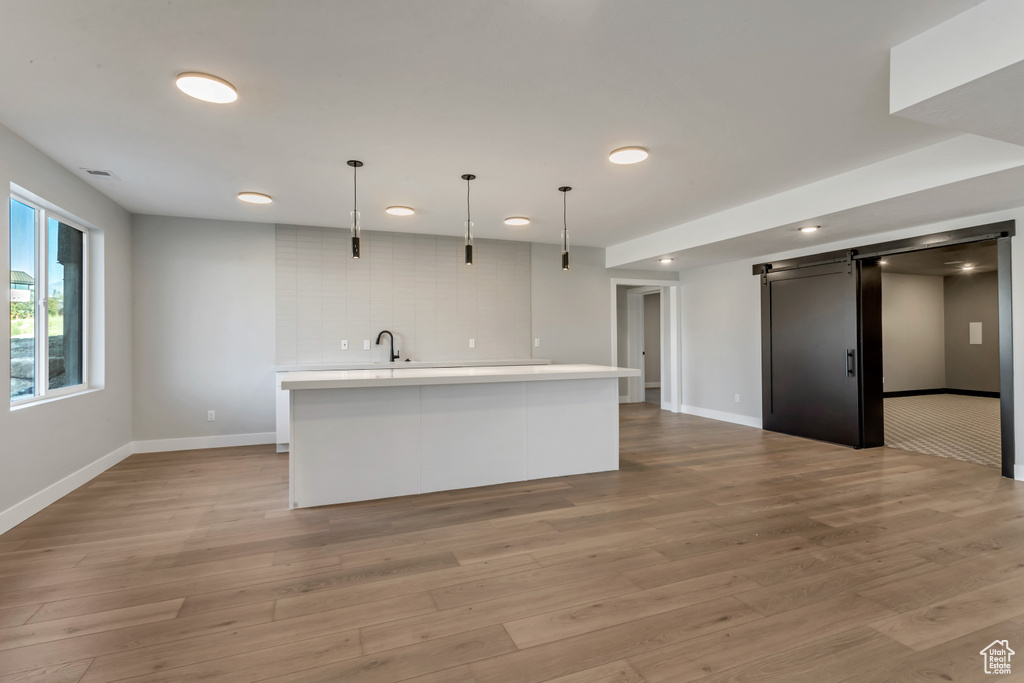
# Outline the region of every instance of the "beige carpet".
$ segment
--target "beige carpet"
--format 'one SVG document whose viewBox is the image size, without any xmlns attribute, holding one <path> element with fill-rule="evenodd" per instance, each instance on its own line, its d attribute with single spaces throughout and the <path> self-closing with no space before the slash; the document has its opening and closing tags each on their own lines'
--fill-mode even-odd
<svg viewBox="0 0 1024 683">
<path fill-rule="evenodd" d="M 999 399 L 947 394 L 891 398 L 884 399 L 885 419 L 885 444 L 890 447 L 960 460 L 997 468 L 1001 466 Z"/>
</svg>

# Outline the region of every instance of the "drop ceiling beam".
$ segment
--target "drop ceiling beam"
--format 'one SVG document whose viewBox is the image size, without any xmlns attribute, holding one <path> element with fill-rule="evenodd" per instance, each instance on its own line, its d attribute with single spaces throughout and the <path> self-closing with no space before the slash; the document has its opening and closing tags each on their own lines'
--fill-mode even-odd
<svg viewBox="0 0 1024 683">
<path fill-rule="evenodd" d="M 1024 166 L 1024 147 L 973 135 L 964 135 L 952 139 L 714 214 L 655 233 L 610 246 L 606 251 L 606 267 L 617 267 L 638 264 L 651 259 L 806 221 L 887 201 L 900 197 Z M 787 243 L 780 239 L 777 251 L 792 249 L 807 243 L 799 241 L 794 227 L 793 241 Z"/>
<path fill-rule="evenodd" d="M 980 4 L 894 47 L 890 54 L 890 113 L 897 113 L 942 94 L 1024 61 L 1024 4 L 1018 0 L 987 0 Z"/>
<path fill-rule="evenodd" d="M 975 134 L 1024 145 L 1024 126 L 1021 122 L 1024 111 L 1024 3 L 1019 0 L 988 0 L 971 9 L 893 48 L 890 54 L 890 112 L 901 117 L 941 127 Z"/>
</svg>

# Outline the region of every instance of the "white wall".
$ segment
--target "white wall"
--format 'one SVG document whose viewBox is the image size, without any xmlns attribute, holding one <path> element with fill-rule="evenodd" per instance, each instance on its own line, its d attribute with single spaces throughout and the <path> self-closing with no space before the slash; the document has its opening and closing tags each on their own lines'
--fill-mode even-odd
<svg viewBox="0 0 1024 683">
<path fill-rule="evenodd" d="M 559 363 L 585 363 L 607 365 L 613 362 L 611 347 L 612 331 L 611 278 L 631 278 L 647 280 L 677 280 L 677 272 L 612 269 L 604 268 L 604 249 L 590 247 L 571 247 L 571 270 L 562 272 L 560 262 L 561 246 L 533 243 L 531 247 L 532 267 L 532 319 L 533 337 L 541 339 L 541 348 L 533 348 L 533 358 L 546 358 Z"/>
<path fill-rule="evenodd" d="M 132 363 L 131 330 L 131 237 L 128 213 L 5 127 L 0 126 L 0 186 L 9 189 L 11 182 L 53 204 L 80 221 L 103 231 L 90 233 L 90 293 L 91 321 L 96 323 L 90 333 L 90 371 L 103 387 L 90 393 L 24 407 L 17 410 L 0 409 L 0 532 L 52 501 L 49 494 L 62 495 L 84 481 L 80 478 L 57 483 L 109 454 L 121 458 L 117 451 L 131 442 Z M 5 206 L 0 219 L 0 262 L 9 263 L 9 213 Z M 10 371 L 8 363 L 0 363 L 0 382 L 9 387 Z M 4 287 L 5 306 L 9 305 L 9 288 Z M 3 344 L 9 348 L 9 326 Z"/>
<path fill-rule="evenodd" d="M 681 342 L 682 400 L 684 411 L 749 424 L 759 424 L 761 415 L 760 324 L 760 293 L 758 279 L 752 276 L 750 262 L 744 261 L 681 272 Z M 737 393 L 741 401 L 734 401 Z"/>
<path fill-rule="evenodd" d="M 134 217 L 134 262 L 137 273 L 146 273 L 135 280 L 135 355 L 136 389 L 134 423 L 136 441 L 266 433 L 274 430 L 274 397 L 272 367 L 277 363 L 275 333 L 280 320 L 275 318 L 275 295 L 282 291 L 275 281 L 279 254 L 276 225 L 148 216 Z M 531 250 L 532 327 L 543 342 L 532 356 L 562 362 L 608 364 L 611 360 L 610 280 L 614 277 L 673 280 L 677 273 L 611 270 L 603 268 L 603 249 L 579 247 L 573 250 L 573 268 L 567 273 L 560 270 L 558 245 L 511 245 Z M 383 233 L 365 234 L 367 249 L 372 241 L 381 244 Z M 206 422 L 206 410 L 217 410 L 217 422 Z M 198 297 L 181 295 L 197 291 Z"/>
<path fill-rule="evenodd" d="M 136 441 L 274 432 L 275 426 L 274 377 L 272 369 L 275 363 L 275 226 L 266 224 L 135 215 L 133 219 L 134 309 L 134 437 Z M 216 422 L 207 422 L 207 410 L 216 410 Z"/>
<path fill-rule="evenodd" d="M 940 277 L 904 274 L 882 273 L 882 324 L 884 392 L 937 389 L 946 388 L 944 279 Z"/>
<path fill-rule="evenodd" d="M 476 240 L 473 266 L 465 266 L 463 238 L 375 231 L 363 233 L 360 260 L 350 258 L 350 232 L 333 228 L 277 226 L 277 360 L 279 364 L 363 363 L 389 360 L 387 340 L 364 351 L 363 340 L 375 341 L 378 333 L 385 328 L 395 334 L 395 347 L 402 359 L 425 360 L 517 359 L 530 358 L 531 330 L 530 243 L 495 240 Z M 341 348 L 342 339 L 350 342 L 347 351 Z"/>
</svg>

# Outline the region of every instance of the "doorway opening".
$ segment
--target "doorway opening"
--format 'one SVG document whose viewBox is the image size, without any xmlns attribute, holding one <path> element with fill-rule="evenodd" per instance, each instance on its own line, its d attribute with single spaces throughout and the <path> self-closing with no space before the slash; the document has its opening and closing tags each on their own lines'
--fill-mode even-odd
<svg viewBox="0 0 1024 683">
<path fill-rule="evenodd" d="M 673 412 L 679 412 L 681 403 L 681 384 L 679 354 L 678 284 L 671 281 L 612 279 L 612 364 L 641 370 L 640 376 L 620 379 L 620 403 L 648 403 Z"/>
<path fill-rule="evenodd" d="M 661 323 L 660 306 L 661 296 L 660 291 L 643 293 L 642 297 L 643 301 L 642 324 L 642 347 L 641 380 L 643 384 L 645 402 L 653 404 L 660 408 L 663 402 L 662 396 L 661 373 Z"/>
<path fill-rule="evenodd" d="M 999 468 L 1001 463 L 999 350 L 998 252 L 996 240 L 991 240 L 891 255 L 881 259 L 882 280 L 883 391 L 886 446 Z"/>
<path fill-rule="evenodd" d="M 979 398 L 993 398 L 998 404 L 998 420 L 988 419 L 985 433 L 999 432 L 998 461 L 1002 475 L 1013 479 L 1015 472 L 1011 239 L 1015 232 L 1014 220 L 787 260 L 758 264 L 752 267 L 761 284 L 763 425 L 765 429 L 860 448 L 895 445 L 885 434 L 899 423 L 895 416 L 886 425 L 885 392 L 897 399 L 899 373 L 907 371 L 907 363 L 920 361 L 925 354 L 920 344 L 910 344 L 900 368 L 885 362 L 883 335 L 883 275 L 892 264 L 935 259 L 940 266 L 974 266 L 965 272 L 975 273 L 977 265 L 956 257 L 956 253 L 971 253 L 970 259 L 995 259 L 995 268 L 981 266 L 975 280 L 943 279 L 943 343 L 945 347 L 945 298 L 947 285 L 954 302 L 967 301 L 967 313 L 950 314 L 954 345 L 984 346 L 986 337 L 992 344 L 984 349 L 970 349 L 948 367 L 943 350 L 941 383 L 942 395 L 980 394 Z M 991 295 L 983 303 L 964 294 L 980 282 L 996 289 L 994 319 Z M 998 353 L 995 371 L 987 364 Z M 998 385 L 990 379 L 991 372 L 998 372 Z M 921 314 L 916 308 L 901 316 Z M 968 380 L 956 379 L 966 373 Z"/>
</svg>

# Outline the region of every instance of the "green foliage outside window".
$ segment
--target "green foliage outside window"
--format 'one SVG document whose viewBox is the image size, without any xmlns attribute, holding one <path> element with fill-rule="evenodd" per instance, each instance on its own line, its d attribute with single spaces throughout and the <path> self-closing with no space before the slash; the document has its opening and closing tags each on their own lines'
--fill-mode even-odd
<svg viewBox="0 0 1024 683">
<path fill-rule="evenodd" d="M 11 311 L 10 315 L 12 320 L 24 320 L 32 317 L 33 313 L 34 304 L 30 302 L 19 302 L 15 303 L 11 303 Z"/>
</svg>

